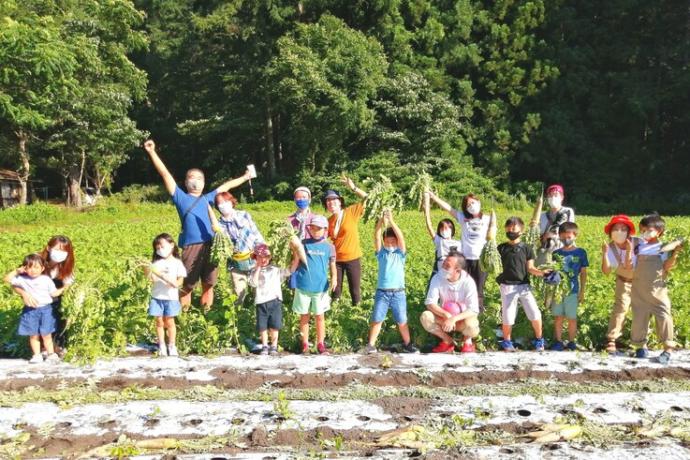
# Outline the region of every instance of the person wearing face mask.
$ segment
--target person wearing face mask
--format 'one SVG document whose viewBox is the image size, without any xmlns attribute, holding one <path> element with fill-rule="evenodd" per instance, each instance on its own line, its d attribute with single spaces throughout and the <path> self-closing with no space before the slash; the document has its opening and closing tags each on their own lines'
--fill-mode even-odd
<svg viewBox="0 0 690 460">
<path fill-rule="evenodd" d="M 547 205 L 549 209 L 543 212 L 540 217 L 540 230 L 542 245 L 542 249 L 538 255 L 538 265 L 544 261 L 546 252 L 552 252 L 561 247 L 561 242 L 558 236 L 558 229 L 561 224 L 567 222 L 575 222 L 575 213 L 573 209 L 562 205 L 564 198 L 564 187 L 558 184 L 548 186 L 545 192 Z"/>
<path fill-rule="evenodd" d="M 216 207 L 222 213 L 218 223 L 221 231 L 229 237 L 233 244 L 233 254 L 229 261 L 228 267 L 232 280 L 234 290 L 237 297 L 236 305 L 242 305 L 248 293 L 248 276 L 255 266 L 255 259 L 251 257 L 255 247 L 259 244 L 265 244 L 264 238 L 248 212 L 236 209 L 237 199 L 228 192 L 219 192 L 215 198 Z"/>
<path fill-rule="evenodd" d="M 635 355 L 638 358 L 647 358 L 649 353 L 647 347 L 649 322 L 652 315 L 655 319 L 657 339 L 663 346 L 664 350 L 655 360 L 662 364 L 669 364 L 671 353 L 675 346 L 671 303 L 666 283 L 667 276 L 674 267 L 682 245 L 677 245 L 671 252 L 665 251 L 659 239 L 665 232 L 665 220 L 657 214 L 651 214 L 644 217 L 640 222 L 639 227 L 641 238 L 633 240 L 633 251 L 635 255 L 631 294 L 632 325 L 631 330 L 631 343 L 637 347 Z"/>
<path fill-rule="evenodd" d="M 480 270 L 479 259 L 486 240 L 490 218 L 490 214 L 483 214 L 479 197 L 471 192 L 463 197 L 460 210 L 454 208 L 448 203 L 430 191 L 428 196 L 442 209 L 450 214 L 461 226 L 461 245 L 459 249 L 466 259 L 466 270 L 475 281 L 478 292 L 480 313 L 484 311 L 484 287 L 488 275 Z"/>
<path fill-rule="evenodd" d="M 606 351 L 611 354 L 618 354 L 616 341 L 620 338 L 627 313 L 630 309 L 634 258 L 632 247 L 631 237 L 635 234 L 635 227 L 628 215 L 614 215 L 604 229 L 605 233 L 609 236 L 610 242 L 602 244 L 602 272 L 607 275 L 614 271 L 616 275 L 616 283 L 614 304 L 608 326 Z"/>
<path fill-rule="evenodd" d="M 446 353 L 451 352 L 455 349 L 456 343 L 450 334 L 456 331 L 462 333 L 461 352 L 466 353 L 476 352 L 473 340 L 480 332 L 478 319 L 479 309 L 476 283 L 463 268 L 465 261 L 464 256 L 457 252 L 451 252 L 445 259 L 442 266 L 442 270 L 433 277 L 425 301 L 427 311 L 423 312 L 420 318 L 420 322 L 426 331 L 440 338 L 441 342 L 432 349 L 432 353 Z M 465 308 L 452 313 L 441 306 L 451 302 L 464 306 Z"/>
<path fill-rule="evenodd" d="M 461 252 L 462 242 L 454 238 L 455 234 L 455 225 L 451 219 L 442 219 L 438 222 L 435 232 L 432 225 L 430 209 L 430 192 L 425 192 L 423 199 L 423 210 L 425 218 L 426 229 L 433 242 L 435 249 L 435 256 L 432 268 L 432 272 L 428 284 L 432 281 L 431 280 L 441 269 L 444 260 L 451 251 Z"/>
<path fill-rule="evenodd" d="M 210 253 L 214 231 L 209 217 L 208 206 L 213 204 L 217 194 L 237 187 L 252 178 L 251 172 L 247 170 L 243 176 L 225 182 L 209 193 L 204 194 L 205 180 L 203 172 L 198 169 L 190 169 L 187 173 L 185 179 L 186 192 L 177 186 L 174 178 L 158 155 L 155 144 L 152 140 L 147 140 L 143 146 L 149 156 L 155 168 L 163 180 L 164 186 L 170 195 L 178 213 L 182 229 L 177 243 L 182 249 L 181 258 L 188 274 L 183 285 L 180 290 L 180 298 L 183 308 L 187 309 L 191 304 L 191 294 L 197 283 L 201 280 L 202 286 L 201 303 L 207 311 L 213 303 L 213 288 L 217 280 L 217 268 L 210 261 Z"/>
<path fill-rule="evenodd" d="M 554 252 L 554 256 L 562 257 L 564 273 L 569 277 L 570 293 L 560 303 L 553 302 L 551 307 L 554 318 L 554 333 L 555 341 L 551 348 L 555 351 L 564 351 L 564 345 L 562 341 L 562 331 L 564 319 L 567 325 L 569 342 L 566 347 L 574 352 L 577 348 L 576 342 L 577 328 L 577 311 L 579 306 L 584 300 L 586 287 L 588 260 L 587 252 L 582 248 L 576 246 L 575 241 L 578 235 L 578 225 L 571 222 L 564 222 L 559 228 L 559 237 L 562 243 L 562 247 Z"/>
<path fill-rule="evenodd" d="M 310 238 L 308 222 L 310 221 L 312 216 L 314 215 L 310 207 L 311 201 L 311 191 L 307 187 L 301 186 L 295 189 L 293 193 L 294 202 L 297 208 L 295 212 L 288 217 L 288 221 L 293 228 L 297 233 L 298 238 L 302 240 Z M 289 288 L 294 289 L 296 286 L 296 275 L 294 272 L 288 280 Z"/>
<path fill-rule="evenodd" d="M 362 253 L 359 236 L 358 223 L 364 213 L 364 206 L 363 201 L 346 207 L 343 197 L 336 190 L 328 190 L 323 198 L 323 204 L 327 211 L 331 213 L 329 219 L 328 235 L 335 247 L 336 253 L 337 286 L 333 294 L 333 300 L 337 301 L 341 296 L 343 279 L 345 274 L 347 275 L 349 291 L 353 307 L 361 302 L 361 261 Z M 368 195 L 365 191 L 356 186 L 352 179 L 343 176 L 342 183 L 347 187 L 358 197 L 363 200 Z"/>
<path fill-rule="evenodd" d="M 149 316 L 154 317 L 159 349 L 159 356 L 178 356 L 176 345 L 176 330 L 175 317 L 180 314 L 181 308 L 178 290 L 188 273 L 179 257 L 179 251 L 171 235 L 164 233 L 155 237 L 152 244 L 153 248 L 152 261 L 151 265 L 145 268 L 146 274 L 153 283 L 151 297 L 148 309 Z M 166 330 L 168 335 L 167 346 L 165 338 Z"/>
<path fill-rule="evenodd" d="M 402 231 L 395 222 L 390 211 L 386 211 L 383 216 L 376 224 L 374 236 L 375 253 L 378 263 L 378 273 L 377 286 L 371 318 L 369 335 L 365 353 L 370 354 L 377 352 L 376 343 L 382 324 L 386 317 L 388 310 L 392 310 L 393 317 L 398 327 L 403 341 L 402 352 L 407 353 L 414 353 L 418 351 L 411 341 L 407 318 L 407 307 L 405 289 L 405 263 L 407 255 L 405 240 Z"/>
</svg>

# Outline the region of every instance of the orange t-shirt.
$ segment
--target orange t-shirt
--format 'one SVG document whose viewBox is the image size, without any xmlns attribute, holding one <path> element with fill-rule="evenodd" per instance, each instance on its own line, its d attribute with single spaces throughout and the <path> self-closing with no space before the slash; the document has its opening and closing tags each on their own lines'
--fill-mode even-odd
<svg viewBox="0 0 690 460">
<path fill-rule="evenodd" d="M 362 257 L 362 252 L 360 246 L 358 227 L 358 223 L 364 212 L 364 207 L 361 202 L 347 207 L 343 211 L 343 217 L 337 237 L 335 234 L 335 228 L 338 216 L 335 214 L 329 217 L 329 223 L 328 234 L 334 245 L 336 250 L 336 261 L 341 262 L 348 262 Z"/>
</svg>

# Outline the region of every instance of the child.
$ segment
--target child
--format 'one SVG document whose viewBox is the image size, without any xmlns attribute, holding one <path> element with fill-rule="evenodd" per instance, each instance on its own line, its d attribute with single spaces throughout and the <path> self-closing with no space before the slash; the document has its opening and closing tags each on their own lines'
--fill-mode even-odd
<svg viewBox="0 0 690 460">
<path fill-rule="evenodd" d="M 535 335 L 533 343 L 537 351 L 544 351 L 544 340 L 542 336 L 542 323 L 540 310 L 532 293 L 529 283 L 529 274 L 536 276 L 544 277 L 547 273 L 534 267 L 535 254 L 531 246 L 521 242 L 521 236 L 524 229 L 524 223 L 520 217 L 510 217 L 505 224 L 505 229 L 508 242 L 500 244 L 497 248 L 502 260 L 503 271 L 496 279 L 499 284 L 502 303 L 502 323 L 503 339 L 500 343 L 501 348 L 507 352 L 515 351 L 511 338 L 512 329 L 517 313 L 517 305 L 519 301 L 532 325 Z"/>
<path fill-rule="evenodd" d="M 256 261 L 256 266 L 251 273 L 249 280 L 249 285 L 257 290 L 255 295 L 257 330 L 259 332 L 262 346 L 260 355 L 278 355 L 278 339 L 279 331 L 282 327 L 282 282 L 291 276 L 291 270 L 283 269 L 271 264 L 271 253 L 269 247 L 265 244 L 258 244 L 253 250 L 253 257 Z M 268 346 L 269 333 L 271 342 Z"/>
<path fill-rule="evenodd" d="M 46 362 L 53 363 L 60 361 L 54 350 L 52 334 L 55 330 L 56 324 L 52 306 L 54 299 L 62 294 L 63 289 L 57 289 L 51 278 L 45 274 L 45 262 L 39 254 L 30 254 L 25 257 L 21 267 L 5 275 L 5 281 L 11 285 L 23 297 L 25 305 L 21 314 L 17 335 L 29 337 L 29 342 L 33 355 L 29 362 L 33 364 L 45 361 L 41 354 L 41 339 L 47 353 Z"/>
<path fill-rule="evenodd" d="M 321 354 L 328 354 L 324 343 L 325 335 L 325 312 L 330 309 L 329 284 L 330 277 L 330 291 L 334 290 L 337 284 L 336 260 L 335 247 L 329 242 L 325 238 L 328 227 L 328 222 L 326 218 L 320 215 L 313 215 L 307 227 L 311 237 L 302 241 L 306 255 L 307 263 L 302 263 L 299 258 L 297 249 L 293 246 L 293 266 L 297 266 L 296 275 L 296 286 L 293 304 L 293 311 L 300 315 L 300 330 L 302 342 L 302 353 L 309 354 L 309 325 L 310 315 L 314 315 L 316 319 L 317 351 Z"/>
<path fill-rule="evenodd" d="M 550 349 L 563 352 L 562 331 L 564 316 L 567 323 L 569 341 L 567 345 L 568 349 L 573 351 L 577 349 L 576 341 L 577 329 L 577 313 L 578 305 L 583 302 L 584 298 L 587 277 L 588 257 L 586 251 L 582 248 L 576 247 L 575 242 L 578 235 L 578 226 L 573 222 L 565 222 L 559 226 L 559 236 L 562 246 L 553 253 L 563 258 L 564 271 L 568 276 L 571 289 L 569 294 L 565 297 L 561 303 L 553 303 L 552 312 L 555 317 L 554 328 L 555 342 Z"/>
<path fill-rule="evenodd" d="M 604 230 L 609 235 L 611 242 L 602 244 L 602 273 L 608 274 L 615 270 L 616 278 L 616 284 L 614 305 L 609 322 L 606 351 L 611 354 L 617 354 L 616 340 L 620 337 L 625 317 L 630 308 L 633 272 L 632 247 L 631 236 L 635 234 L 635 226 L 627 215 L 617 215 L 612 217 Z"/>
<path fill-rule="evenodd" d="M 178 290 L 182 285 L 187 274 L 185 267 L 179 257 L 178 249 L 172 237 L 167 232 L 157 236 L 152 243 L 153 248 L 152 263 L 149 270 L 149 277 L 153 281 L 152 294 L 148 310 L 149 315 L 155 317 L 155 322 L 159 348 L 159 356 L 178 356 L 176 345 L 176 332 L 175 317 L 180 314 L 181 306 Z M 165 334 L 166 328 L 168 333 L 168 344 L 166 349 Z"/>
<path fill-rule="evenodd" d="M 462 245 L 461 241 L 453 239 L 455 234 L 455 225 L 451 219 L 443 219 L 439 221 L 435 233 L 431 222 L 430 207 L 430 202 L 431 192 L 424 192 L 424 212 L 427 231 L 430 236 L 435 247 L 435 258 L 430 279 L 440 270 L 444 260 L 452 250 L 460 251 Z"/>
<path fill-rule="evenodd" d="M 641 220 L 639 226 L 641 240 L 637 239 L 633 244 L 634 252 L 636 256 L 631 294 L 632 322 L 631 343 L 637 347 L 636 358 L 648 358 L 647 342 L 649 321 L 652 314 L 655 319 L 658 340 L 663 344 L 664 350 L 656 360 L 662 364 L 667 364 L 671 357 L 671 352 L 675 344 L 673 337 L 673 322 L 671 312 L 671 304 L 666 285 L 666 277 L 675 265 L 681 246 L 677 246 L 669 256 L 668 252 L 661 252 L 662 244 L 659 240 L 665 230 L 665 221 L 657 214 L 650 214 Z"/>
<path fill-rule="evenodd" d="M 377 287 L 374 303 L 368 340 L 368 344 L 365 349 L 366 353 L 376 353 L 377 350 L 375 344 L 381 329 L 382 323 L 390 307 L 392 311 L 394 319 L 398 326 L 403 342 L 403 352 L 414 353 L 418 351 L 411 342 L 407 319 L 407 312 L 405 288 L 405 275 L 404 271 L 407 252 L 404 238 L 401 230 L 394 221 L 390 211 L 386 211 L 375 227 L 375 254 L 379 264 Z M 382 228 L 385 223 L 387 227 L 382 237 Z"/>
</svg>

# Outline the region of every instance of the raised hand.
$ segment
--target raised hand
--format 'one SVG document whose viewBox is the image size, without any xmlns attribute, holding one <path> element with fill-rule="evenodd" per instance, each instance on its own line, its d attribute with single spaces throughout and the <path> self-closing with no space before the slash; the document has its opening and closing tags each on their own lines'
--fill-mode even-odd
<svg viewBox="0 0 690 460">
<path fill-rule="evenodd" d="M 149 139 L 144 144 L 144 148 L 147 153 L 151 153 L 155 152 L 155 148 L 156 148 L 155 144 L 153 140 Z"/>
</svg>

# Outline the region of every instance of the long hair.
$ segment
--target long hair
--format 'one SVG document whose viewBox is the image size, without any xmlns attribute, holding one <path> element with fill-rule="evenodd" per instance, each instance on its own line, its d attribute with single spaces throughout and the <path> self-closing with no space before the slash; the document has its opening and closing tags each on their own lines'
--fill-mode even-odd
<svg viewBox="0 0 690 460">
<path fill-rule="evenodd" d="M 51 238 L 41 253 L 41 256 L 45 262 L 47 267 L 50 268 L 52 261 L 50 258 L 50 249 L 57 249 L 67 252 L 67 256 L 65 260 L 55 265 L 58 269 L 57 279 L 63 280 L 72 276 L 74 269 L 75 261 L 73 247 L 71 240 L 67 237 L 62 235 L 56 235 Z"/>
<path fill-rule="evenodd" d="M 156 249 L 157 244 L 162 240 L 164 240 L 169 243 L 173 246 L 172 256 L 179 259 L 179 252 L 178 247 L 173 238 L 170 234 L 166 233 L 158 234 L 154 239 L 152 243 L 153 250 L 152 259 L 152 263 L 163 258 L 157 254 Z"/>
</svg>

